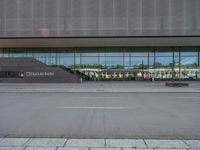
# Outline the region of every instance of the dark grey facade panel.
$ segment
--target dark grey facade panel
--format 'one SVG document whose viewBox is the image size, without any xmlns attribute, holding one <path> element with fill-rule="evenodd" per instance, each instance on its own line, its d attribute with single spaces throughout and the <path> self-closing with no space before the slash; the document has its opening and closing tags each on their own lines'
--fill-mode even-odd
<svg viewBox="0 0 200 150">
<path fill-rule="evenodd" d="M 200 0 L 0 0 L 0 37 L 75 37 L 89 37 L 93 36 L 97 37 L 106 36 L 200 36 Z"/>
</svg>

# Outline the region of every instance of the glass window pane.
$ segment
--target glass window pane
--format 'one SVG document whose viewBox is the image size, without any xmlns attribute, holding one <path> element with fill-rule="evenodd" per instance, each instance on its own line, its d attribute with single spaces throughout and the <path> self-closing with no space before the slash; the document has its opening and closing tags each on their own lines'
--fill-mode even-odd
<svg viewBox="0 0 200 150">
<path fill-rule="evenodd" d="M 76 65 L 81 64 L 81 57 L 75 57 L 75 63 Z"/>
<path fill-rule="evenodd" d="M 77 49 L 76 53 L 81 53 L 81 56 L 87 56 L 85 57 L 90 56 L 99 56 L 99 49 L 97 48 L 80 48 L 78 49 Z"/>
<path fill-rule="evenodd" d="M 173 57 L 173 49 L 171 48 L 158 48 L 160 49 L 156 49 L 155 54 L 156 58 L 158 56 Z"/>
<path fill-rule="evenodd" d="M 114 57 L 119 56 L 123 56 L 123 52 L 108 52 L 107 51 L 106 56 L 116 56 Z"/>
<path fill-rule="evenodd" d="M 148 68 L 148 57 L 131 57 L 131 66 L 135 68 Z"/>
<path fill-rule="evenodd" d="M 185 57 L 181 57 L 181 64 L 183 68 L 197 68 L 198 64 L 198 57 L 196 56 L 192 57 L 188 56 L 189 57 L 183 56 Z"/>
<path fill-rule="evenodd" d="M 70 57 L 60 56 L 62 57 L 57 57 L 59 58 L 58 63 L 59 61 L 59 65 L 63 65 L 69 67 L 74 65 L 74 57 Z"/>
<path fill-rule="evenodd" d="M 81 53 L 77 52 L 75 54 L 76 57 L 80 57 L 81 55 Z"/>
<path fill-rule="evenodd" d="M 149 55 L 150 57 L 154 57 L 155 53 L 153 50 L 151 51 L 149 51 Z"/>
<path fill-rule="evenodd" d="M 82 57 L 82 62 L 80 63 L 85 64 L 98 64 L 98 57 Z"/>
<path fill-rule="evenodd" d="M 105 49 L 104 50 L 103 48 L 99 50 L 99 56 L 103 56 L 103 58 L 106 54 Z"/>
<path fill-rule="evenodd" d="M 177 47 L 178 48 L 174 48 L 174 57 L 179 57 L 179 48 Z"/>
<path fill-rule="evenodd" d="M 164 68 L 162 67 L 172 68 L 173 64 L 173 57 L 156 57 L 155 60 L 155 67 L 158 68 Z"/>
<path fill-rule="evenodd" d="M 124 54 L 124 53 L 123 49 L 113 48 L 110 48 L 106 49 L 106 56 L 123 56 Z"/>
<path fill-rule="evenodd" d="M 146 56 L 147 58 L 148 54 L 148 48 L 128 48 L 124 50 L 127 52 L 125 53 L 130 53 L 131 56 Z"/>
<path fill-rule="evenodd" d="M 130 63 L 130 57 L 125 57 L 125 58 L 124 62 L 126 67 L 130 67 L 131 66 Z"/>
<path fill-rule="evenodd" d="M 181 64 L 182 68 L 197 68 L 198 66 L 198 50 L 196 49 L 190 48 L 192 49 L 186 48 L 181 48 L 181 53 L 180 51 L 181 59 Z"/>
<path fill-rule="evenodd" d="M 137 56 L 135 57 L 140 56 L 146 56 L 147 57 L 148 56 L 148 52 L 131 52 L 131 56 Z"/>
<path fill-rule="evenodd" d="M 123 57 L 106 57 L 106 66 L 110 66 L 123 65 Z"/>
<path fill-rule="evenodd" d="M 64 57 L 74 57 L 74 53 L 68 53 L 64 52 L 66 53 L 53 53 L 50 55 L 54 55 Z"/>
<path fill-rule="evenodd" d="M 154 57 L 149 57 L 149 68 L 152 69 L 154 68 Z"/>
<path fill-rule="evenodd" d="M 198 54 L 198 48 L 194 47 L 182 47 L 180 48 L 181 54 L 181 56 L 192 56 L 196 55 L 197 52 Z"/>
<path fill-rule="evenodd" d="M 126 57 L 128 57 L 132 54 L 129 52 L 125 52 L 124 55 Z"/>
<path fill-rule="evenodd" d="M 106 61 L 105 57 L 100 57 L 100 61 L 99 64 L 103 66 L 106 66 Z"/>
<path fill-rule="evenodd" d="M 85 57 L 92 56 L 98 56 L 100 54 L 97 52 L 89 52 L 91 53 L 87 52 L 83 52 L 82 54 L 81 52 L 81 56 Z"/>
<path fill-rule="evenodd" d="M 198 52 L 181 52 L 181 57 L 194 57 L 198 56 Z"/>
</svg>

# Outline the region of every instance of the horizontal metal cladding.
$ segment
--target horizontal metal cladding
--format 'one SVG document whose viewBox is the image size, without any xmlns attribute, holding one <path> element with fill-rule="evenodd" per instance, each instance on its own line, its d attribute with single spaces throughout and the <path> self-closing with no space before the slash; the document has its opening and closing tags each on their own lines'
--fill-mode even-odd
<svg viewBox="0 0 200 150">
<path fill-rule="evenodd" d="M 200 0 L 0 0 L 0 37 L 85 37 L 128 36 L 195 36 L 200 35 Z"/>
</svg>

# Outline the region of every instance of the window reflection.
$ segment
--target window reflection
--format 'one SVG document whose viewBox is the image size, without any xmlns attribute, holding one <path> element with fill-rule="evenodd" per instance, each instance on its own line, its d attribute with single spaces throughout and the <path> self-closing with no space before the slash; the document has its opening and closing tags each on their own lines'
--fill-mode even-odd
<svg viewBox="0 0 200 150">
<path fill-rule="evenodd" d="M 117 56 L 115 57 L 119 56 L 123 57 L 124 55 L 123 49 L 113 48 L 107 48 L 106 51 L 105 56 L 109 57 L 109 56 L 114 57 Z"/>
<path fill-rule="evenodd" d="M 134 68 L 147 69 L 148 67 L 148 57 L 131 57 L 131 66 Z"/>
<path fill-rule="evenodd" d="M 146 56 L 147 57 L 148 56 L 148 52 L 131 52 L 130 55 L 134 57 L 141 56 Z"/>
<path fill-rule="evenodd" d="M 182 48 L 182 51 L 180 53 L 180 59 L 181 69 L 180 67 L 181 74 L 181 78 L 186 79 L 193 80 L 198 78 L 198 50 L 194 48 Z"/>
<path fill-rule="evenodd" d="M 156 57 L 155 62 L 155 68 L 172 68 L 173 62 L 173 57 Z"/>
<path fill-rule="evenodd" d="M 104 57 L 100 57 L 99 60 L 100 60 L 99 64 L 105 67 L 106 65 L 106 58 Z"/>
<path fill-rule="evenodd" d="M 198 52 L 196 51 L 190 52 L 182 51 L 180 55 L 181 55 L 181 64 L 182 68 L 197 68 L 198 64 Z"/>
<path fill-rule="evenodd" d="M 123 66 L 123 57 L 106 57 L 106 66 L 114 67 L 115 66 L 119 66 L 117 65 Z"/>
<path fill-rule="evenodd" d="M 124 63 L 125 67 L 130 67 L 131 65 L 131 58 L 129 57 L 124 57 Z"/>
<path fill-rule="evenodd" d="M 98 57 L 82 57 L 82 64 L 91 64 L 89 65 L 95 64 L 99 64 L 98 61 Z"/>
<path fill-rule="evenodd" d="M 174 78 L 178 80 L 179 78 L 183 80 L 195 80 L 200 79 L 199 58 L 200 53 L 198 49 L 194 47 L 177 47 L 173 48 L 167 47 L 162 47 L 158 48 L 76 48 L 72 49 L 64 48 L 24 48 L 26 49 L 18 48 L 12 48 L 0 49 L 0 57 L 32 57 L 36 59 L 49 65 L 55 65 L 64 66 L 68 68 L 72 68 L 76 70 L 80 70 L 95 69 L 101 71 L 101 76 L 117 76 L 129 78 L 134 79 L 149 79 L 153 76 L 159 80 L 165 80 Z M 120 70 L 121 72 L 106 73 L 105 70 Z"/>
<path fill-rule="evenodd" d="M 149 56 L 148 60 L 149 58 L 149 69 L 153 69 L 154 67 L 155 62 L 154 61 L 154 57 Z"/>
</svg>

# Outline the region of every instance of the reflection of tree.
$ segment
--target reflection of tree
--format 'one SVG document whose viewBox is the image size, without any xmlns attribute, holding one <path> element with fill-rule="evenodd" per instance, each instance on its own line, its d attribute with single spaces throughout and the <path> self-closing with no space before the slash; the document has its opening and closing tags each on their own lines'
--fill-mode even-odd
<svg viewBox="0 0 200 150">
<path fill-rule="evenodd" d="M 70 68 L 78 69 L 89 68 L 98 69 L 105 68 L 101 65 L 97 64 L 78 64 L 70 66 Z"/>
<path fill-rule="evenodd" d="M 155 62 L 154 66 L 155 64 L 155 68 L 173 68 L 174 66 L 174 64 L 172 63 L 167 64 L 163 64 L 159 62 Z"/>
<path fill-rule="evenodd" d="M 114 65 L 107 67 L 109 66 L 105 66 L 98 64 L 77 64 L 75 65 L 69 66 L 70 68 L 79 69 L 89 68 L 94 69 L 109 69 L 107 68 L 114 69 L 124 69 L 124 66 L 122 65 L 116 64 L 118 65 Z"/>
<path fill-rule="evenodd" d="M 143 64 L 143 61 L 141 64 L 137 64 L 133 65 L 133 68 L 142 69 L 148 69 L 148 64 Z"/>
<path fill-rule="evenodd" d="M 174 64 L 173 63 L 169 63 L 168 67 L 169 66 L 171 68 L 175 67 L 174 66 Z"/>
<path fill-rule="evenodd" d="M 155 62 L 154 67 L 155 65 L 155 68 L 163 67 L 162 63 L 158 62 Z"/>
<path fill-rule="evenodd" d="M 197 68 L 198 66 L 198 64 L 196 63 L 192 63 L 194 64 L 184 64 L 180 65 L 183 67 L 181 68 L 187 68 L 188 69 L 193 68 Z"/>
<path fill-rule="evenodd" d="M 113 69 L 124 69 L 124 66 L 122 65 L 116 64 L 118 65 L 114 65 L 109 68 Z"/>
</svg>

